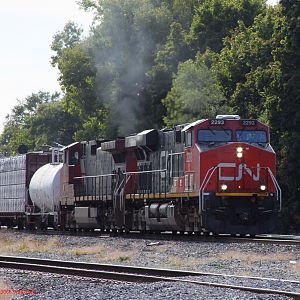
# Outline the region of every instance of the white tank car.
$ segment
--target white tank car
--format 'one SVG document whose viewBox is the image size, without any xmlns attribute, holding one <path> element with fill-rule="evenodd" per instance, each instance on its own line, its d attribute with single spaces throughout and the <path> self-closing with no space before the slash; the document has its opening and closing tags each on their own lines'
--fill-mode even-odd
<svg viewBox="0 0 300 300">
<path fill-rule="evenodd" d="M 42 212 L 52 212 L 57 211 L 57 207 L 59 206 L 59 202 L 61 194 L 61 176 L 63 164 L 59 163 L 60 164 L 47 164 L 38 169 L 34 174 L 31 180 L 29 187 L 29 191 L 31 199 L 34 205 L 40 208 Z"/>
</svg>

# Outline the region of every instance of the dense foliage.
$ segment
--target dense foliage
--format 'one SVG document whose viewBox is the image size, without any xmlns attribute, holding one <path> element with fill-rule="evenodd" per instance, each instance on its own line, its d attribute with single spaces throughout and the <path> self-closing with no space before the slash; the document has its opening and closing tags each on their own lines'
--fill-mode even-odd
<svg viewBox="0 0 300 300">
<path fill-rule="evenodd" d="M 19 102 L 8 117 L 0 142 L 0 151 L 4 154 L 15 153 L 19 144 L 26 143 L 32 150 L 53 142 L 67 144 L 74 140 L 84 140 L 100 138 L 112 138 L 152 127 L 171 126 L 204 117 L 211 117 L 218 113 L 235 113 L 247 118 L 258 118 L 269 124 L 272 132 L 272 143 L 278 155 L 278 176 L 284 189 L 285 223 L 289 228 L 300 229 L 300 203 L 297 197 L 300 187 L 300 119 L 299 115 L 300 45 L 300 0 L 283 0 L 274 7 L 267 6 L 265 0 L 81 0 L 80 4 L 83 9 L 93 11 L 95 18 L 88 37 L 82 38 L 82 30 L 72 22 L 67 23 L 63 30 L 55 35 L 51 47 L 53 54 L 51 62 L 60 72 L 59 80 L 63 93 L 59 96 L 40 91 Z"/>
</svg>

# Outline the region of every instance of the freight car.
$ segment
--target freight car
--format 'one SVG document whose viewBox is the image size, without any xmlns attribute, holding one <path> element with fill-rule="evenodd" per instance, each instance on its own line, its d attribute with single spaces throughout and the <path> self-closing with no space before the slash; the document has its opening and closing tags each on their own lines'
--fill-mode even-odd
<svg viewBox="0 0 300 300">
<path fill-rule="evenodd" d="M 20 155 L 13 157 L 0 158 L 0 225 L 9 227 L 18 226 L 19 230 L 25 227 L 32 228 L 36 226 L 36 221 L 34 215 L 36 212 L 37 207 L 34 207 L 28 192 L 30 180 L 37 169 L 38 169 L 42 166 L 51 162 L 51 155 L 48 153 L 37 152 L 35 153 L 29 153 Z"/>
<path fill-rule="evenodd" d="M 99 229 L 111 231 L 125 231 L 138 230 L 142 232 L 151 231 L 158 232 L 165 231 L 197 233 L 204 232 L 239 234 L 254 234 L 272 232 L 276 225 L 276 217 L 281 208 L 281 190 L 275 178 L 276 156 L 270 144 L 269 127 L 257 120 L 246 120 L 234 115 L 196 121 L 190 124 L 178 125 L 173 128 L 159 130 L 151 129 L 129 136 L 110 141 L 77 142 L 62 149 L 63 162 L 55 162 L 42 167 L 33 175 L 29 188 L 31 200 L 40 216 L 36 221 L 41 222 L 43 227 L 51 226 L 63 229 Z"/>
</svg>

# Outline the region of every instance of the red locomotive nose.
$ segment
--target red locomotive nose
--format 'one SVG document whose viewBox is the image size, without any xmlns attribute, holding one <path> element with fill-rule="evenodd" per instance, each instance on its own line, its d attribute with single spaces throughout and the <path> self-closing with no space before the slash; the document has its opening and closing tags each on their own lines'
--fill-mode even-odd
<svg viewBox="0 0 300 300">
<path fill-rule="evenodd" d="M 230 143 L 208 151 L 202 152 L 200 155 L 202 162 L 200 180 L 204 179 L 209 169 L 214 168 L 215 169 L 207 185 L 207 191 L 214 191 L 232 193 L 250 193 L 275 192 L 275 188 L 271 178 L 275 173 L 275 157 L 274 153 L 265 149 L 244 143 Z"/>
</svg>

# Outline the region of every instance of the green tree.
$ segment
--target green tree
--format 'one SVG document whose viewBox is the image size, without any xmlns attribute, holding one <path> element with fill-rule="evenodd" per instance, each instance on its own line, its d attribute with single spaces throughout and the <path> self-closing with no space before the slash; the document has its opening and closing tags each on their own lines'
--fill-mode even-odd
<svg viewBox="0 0 300 300">
<path fill-rule="evenodd" d="M 8 156 L 17 154 L 18 147 L 22 144 L 28 145 L 29 149 L 33 150 L 35 141 L 34 140 L 30 133 L 29 129 L 23 126 L 22 127 L 6 122 L 2 134 L 1 132 L 0 141 L 0 156 Z"/>
<path fill-rule="evenodd" d="M 162 124 L 162 115 L 166 114 L 166 110 L 161 100 L 166 97 L 172 86 L 172 79 L 174 75 L 177 72 L 178 64 L 183 62 L 192 57 L 192 54 L 188 46 L 186 38 L 187 34 L 180 23 L 173 22 L 170 26 L 170 32 L 164 45 L 161 49 L 157 51 L 154 64 L 149 73 L 150 78 L 150 82 L 147 87 L 148 99 L 147 103 L 150 110 L 155 113 L 150 115 L 152 121 L 160 127 Z"/>
<path fill-rule="evenodd" d="M 74 22 L 69 21 L 64 27 L 64 29 L 60 32 L 58 32 L 54 35 L 51 46 L 51 50 L 55 52 L 55 53 L 51 58 L 51 62 L 52 66 L 56 66 L 60 57 L 62 53 L 63 49 L 70 48 L 71 48 L 77 44 L 81 41 L 81 35 L 83 31 L 82 28 L 78 27 Z"/>
<path fill-rule="evenodd" d="M 82 139 L 93 139 L 103 137 L 105 134 L 106 111 L 100 98 L 97 96 L 95 87 L 96 69 L 88 48 L 88 41 L 84 42 L 80 40 L 82 30 L 70 21 L 64 28 L 62 32 L 58 32 L 54 37 L 51 49 L 57 53 L 52 58 L 52 64 L 58 67 L 60 72 L 59 81 L 62 89 L 65 95 L 62 100 L 63 110 L 69 114 L 72 119 L 77 121 L 73 126 L 73 135 L 69 138 Z M 64 131 L 66 128 L 62 128 Z"/>
<path fill-rule="evenodd" d="M 39 105 L 34 116 L 30 120 L 29 125 L 30 125 L 29 129 L 30 135 L 34 138 L 34 142 L 35 148 L 39 148 L 41 146 L 45 144 L 50 145 L 54 142 L 61 143 L 59 144 L 67 145 L 74 142 L 73 136 L 79 123 L 79 119 L 75 117 L 64 109 L 62 100 L 58 100 L 47 103 L 43 103 Z"/>
<path fill-rule="evenodd" d="M 266 7 L 265 0 L 203 0 L 197 9 L 192 22 L 190 36 L 192 45 L 195 51 L 203 52 L 208 48 L 212 49 L 213 51 L 218 52 L 223 48 L 223 39 L 230 34 L 228 33 L 238 26 L 238 22 L 243 22 L 247 27 L 251 25 L 254 19 L 259 13 L 263 12 Z"/>
<path fill-rule="evenodd" d="M 282 39 L 283 51 L 277 51 L 278 58 L 281 64 L 281 87 L 278 91 L 279 101 L 272 106 L 273 109 L 270 114 L 271 123 L 275 130 L 281 133 L 279 140 L 279 145 L 281 149 L 280 155 L 281 159 L 280 169 L 281 181 L 284 185 L 285 203 L 285 214 L 289 224 L 294 226 L 293 229 L 299 231 L 300 229 L 300 203 L 299 199 L 300 181 L 300 160 L 299 156 L 300 148 L 300 95 L 299 91 L 300 71 L 300 55 L 299 51 L 300 45 L 300 21 L 299 17 L 300 13 L 300 1 L 289 1 L 283 0 L 280 2 L 283 9 L 282 12 L 286 22 L 284 34 L 282 34 Z"/>
<path fill-rule="evenodd" d="M 164 120 L 167 126 L 172 126 L 176 124 L 189 122 L 203 118 L 214 117 L 219 113 L 228 113 L 229 110 L 224 103 L 224 97 L 221 92 L 220 88 L 212 73 L 202 61 L 201 61 L 199 56 L 196 61 L 189 60 L 179 65 L 178 72 L 173 81 L 173 85 L 171 90 L 163 101 L 164 104 L 167 110 L 167 114 Z"/>
<path fill-rule="evenodd" d="M 215 55 L 212 60 L 212 68 L 216 75 L 222 87 L 222 91 L 226 97 L 230 106 L 238 114 L 246 118 L 262 118 L 266 121 L 270 120 L 268 114 L 271 103 L 278 101 L 277 90 L 281 78 L 280 63 L 277 58 L 277 52 L 282 46 L 282 36 L 276 33 L 278 28 L 284 28 L 281 14 L 280 7 L 269 7 L 268 9 L 256 17 L 252 26 L 246 27 L 244 23 L 240 22 L 238 28 L 233 32 L 231 37 L 227 37 L 224 41 L 224 46 L 219 55 Z"/>
<path fill-rule="evenodd" d="M 24 101 L 18 101 L 18 104 L 12 109 L 12 113 L 6 117 L 6 121 L 3 132 L 0 137 L 0 152 L 6 155 L 16 154 L 19 144 L 27 144 L 30 150 L 34 150 L 36 146 L 36 142 L 37 138 L 32 132 L 32 121 L 36 116 L 41 105 L 49 105 L 54 102 L 58 101 L 59 93 L 52 94 L 45 92 L 41 91 L 37 93 L 34 93 L 24 99 Z"/>
<path fill-rule="evenodd" d="M 152 68 L 150 73 L 151 77 L 151 84 L 149 89 L 150 97 L 149 103 L 154 104 L 152 110 L 159 114 L 166 113 L 163 106 L 159 104 L 160 100 L 166 97 L 172 86 L 172 79 L 177 70 L 179 64 L 189 59 L 194 59 L 196 52 L 204 53 L 210 48 L 214 51 L 218 52 L 224 47 L 223 40 L 225 37 L 230 36 L 232 30 L 238 26 L 238 22 L 247 26 L 251 24 L 258 13 L 264 11 L 266 7 L 264 1 L 260 0 L 254 1 L 250 0 L 232 1 L 215 0 L 213 1 L 193 1 L 188 3 L 183 11 L 187 11 L 190 17 L 189 25 L 181 18 L 176 18 L 175 7 L 181 1 L 174 1 L 173 10 L 174 18 L 176 21 L 171 24 L 169 34 L 165 44 L 156 52 L 155 64 Z M 206 53 L 203 57 L 207 56 Z"/>
<path fill-rule="evenodd" d="M 94 88 L 96 72 L 90 57 L 80 45 L 73 46 L 75 47 L 63 49 L 60 57 L 58 61 L 58 66 L 60 73 L 59 81 L 62 89 L 65 93 L 64 99 L 63 101 L 67 110 L 71 113 L 77 114 L 84 119 L 94 112 L 97 105 L 97 97 L 95 93 L 95 88 Z"/>
<path fill-rule="evenodd" d="M 171 8 L 172 1 L 161 1 L 147 0 L 139 1 L 104 0 L 100 1 L 82 1 L 86 9 L 93 8 L 101 22 L 94 26 L 93 32 L 88 42 L 93 52 L 93 58 L 97 73 L 95 85 L 98 97 L 102 100 L 108 113 L 107 121 L 108 137 L 114 137 L 118 135 L 124 135 L 153 125 L 153 120 L 161 119 L 161 113 L 157 115 L 151 108 L 155 107 L 150 96 L 151 90 L 149 71 L 154 63 L 154 57 L 159 45 L 164 43 L 169 32 L 170 25 L 173 19 Z"/>
</svg>

